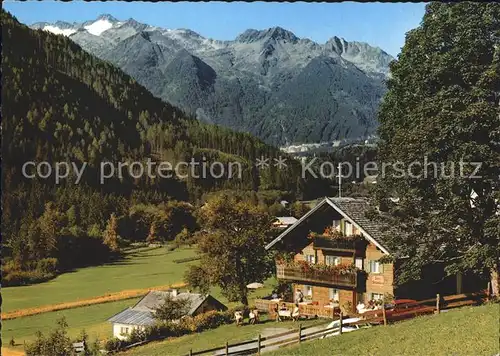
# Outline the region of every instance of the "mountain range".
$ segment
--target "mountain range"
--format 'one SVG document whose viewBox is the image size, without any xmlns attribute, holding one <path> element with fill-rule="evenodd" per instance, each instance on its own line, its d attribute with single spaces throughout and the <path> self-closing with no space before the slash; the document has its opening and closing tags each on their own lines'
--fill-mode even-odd
<svg viewBox="0 0 500 356">
<path fill-rule="evenodd" d="M 377 127 L 376 115 L 378 106 L 386 90 L 384 80 L 389 76 L 389 64 L 394 58 L 380 49 L 361 42 L 350 42 L 335 36 L 322 45 L 305 38 L 299 38 L 289 31 L 279 27 L 262 30 L 249 29 L 230 41 L 222 41 L 206 38 L 189 29 L 165 29 L 141 23 L 133 19 L 120 21 L 110 15 L 101 15 L 97 19 L 80 23 L 57 22 L 53 23 L 35 23 L 31 27 L 66 36 L 78 44 L 85 50 L 119 67 L 145 87 L 154 95 L 194 115 L 200 120 L 251 133 L 271 144 L 284 145 L 362 138 L 372 135 Z"/>
</svg>

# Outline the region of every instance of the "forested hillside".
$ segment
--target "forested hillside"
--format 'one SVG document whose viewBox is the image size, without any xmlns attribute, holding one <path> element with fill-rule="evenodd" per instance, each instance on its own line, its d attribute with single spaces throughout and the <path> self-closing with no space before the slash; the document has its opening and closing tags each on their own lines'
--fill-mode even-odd
<svg viewBox="0 0 500 356">
<path fill-rule="evenodd" d="M 50 270 L 53 264 L 64 260 L 67 268 L 105 258 L 116 243 L 101 244 L 107 238 L 134 240 L 146 239 L 142 231 L 172 237 L 184 228 L 192 229 L 192 210 L 189 205 L 172 201 L 197 201 L 203 193 L 220 189 L 289 191 L 292 195 L 309 183 L 299 181 L 300 167 L 289 160 L 288 168 L 279 170 L 273 167 L 260 171 L 253 165 L 257 156 L 275 157 L 281 154 L 276 148 L 266 145 L 250 135 L 200 123 L 176 108 L 156 98 L 119 69 L 87 53 L 66 37 L 28 28 L 2 10 L 2 130 L 3 238 L 6 246 L 5 255 L 10 264 L 4 271 L 21 271 L 41 267 Z M 125 173 L 122 178 L 111 178 L 100 184 L 98 174 L 101 162 L 108 161 L 115 163 L 127 161 L 164 160 L 174 163 L 192 158 L 209 161 L 240 162 L 243 168 L 242 179 L 199 179 L 133 178 Z M 46 179 L 25 179 L 20 170 L 26 161 L 54 163 L 60 161 L 72 162 L 80 168 L 84 162 L 88 164 L 79 185 L 73 177 L 55 184 L 53 175 Z M 90 246 L 95 253 L 85 255 L 83 247 Z M 181 217 L 172 223 L 172 216 Z M 41 266 L 35 264 L 42 260 Z"/>
</svg>

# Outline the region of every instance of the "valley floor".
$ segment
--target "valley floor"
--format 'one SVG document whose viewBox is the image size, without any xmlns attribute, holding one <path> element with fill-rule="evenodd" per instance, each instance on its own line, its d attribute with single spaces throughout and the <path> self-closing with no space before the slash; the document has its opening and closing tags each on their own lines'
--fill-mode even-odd
<svg viewBox="0 0 500 356">
<path fill-rule="evenodd" d="M 113 264 L 79 269 L 72 272 L 63 274 L 48 282 L 27 286 L 2 288 L 2 313 L 6 313 L 44 307 L 60 303 L 67 303 L 81 301 L 111 293 L 176 284 L 183 281 L 183 275 L 189 265 L 196 262 L 175 263 L 176 260 L 197 256 L 196 248 L 180 248 L 170 252 L 165 248 L 136 248 L 127 250 L 123 260 Z M 24 342 L 32 342 L 35 338 L 35 333 L 39 330 L 46 334 L 55 328 L 56 320 L 64 316 L 69 325 L 68 332 L 70 337 L 77 337 L 83 328 L 89 335 L 91 340 L 95 339 L 104 340 L 112 336 L 111 324 L 106 320 L 110 317 L 124 309 L 135 304 L 139 297 L 121 300 L 26 316 L 2 322 L 2 345 L 7 346 L 12 337 L 16 343 L 15 347 L 2 348 L 2 354 L 22 352 Z M 219 288 L 213 288 L 211 294 L 229 307 L 233 306 L 237 303 L 229 303 L 221 294 Z M 269 280 L 266 284 L 266 288 L 260 289 L 251 298 L 262 296 L 269 293 L 274 280 Z"/>
</svg>

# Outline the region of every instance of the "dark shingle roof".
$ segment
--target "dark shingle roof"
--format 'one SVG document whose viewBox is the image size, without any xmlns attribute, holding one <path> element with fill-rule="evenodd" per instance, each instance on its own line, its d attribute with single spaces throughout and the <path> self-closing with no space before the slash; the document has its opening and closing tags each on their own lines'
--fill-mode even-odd
<svg viewBox="0 0 500 356">
<path fill-rule="evenodd" d="M 136 310 L 147 311 L 151 311 L 157 308 L 162 305 L 165 299 L 172 292 L 168 291 L 150 291 L 147 295 L 140 300 L 132 309 Z M 189 300 L 189 310 L 187 315 L 192 315 L 198 308 L 208 297 L 208 295 L 205 295 L 193 293 L 178 293 L 173 299 L 185 299 Z"/>
<path fill-rule="evenodd" d="M 371 240 L 386 253 L 390 253 L 387 248 L 384 242 L 384 226 L 379 222 L 370 219 L 365 215 L 370 209 L 371 207 L 368 201 L 362 198 L 330 198 L 326 197 L 296 222 L 266 246 L 266 249 L 269 249 L 288 235 L 293 230 L 305 221 L 310 216 L 324 208 L 329 206 L 337 211 L 356 226 L 360 228 L 365 235 L 367 239 Z"/>
<path fill-rule="evenodd" d="M 349 217 L 360 227 L 375 240 L 386 249 L 387 249 L 384 242 L 384 227 L 380 222 L 366 218 L 366 213 L 372 208 L 367 199 L 359 198 L 327 198 L 332 202 Z"/>
</svg>

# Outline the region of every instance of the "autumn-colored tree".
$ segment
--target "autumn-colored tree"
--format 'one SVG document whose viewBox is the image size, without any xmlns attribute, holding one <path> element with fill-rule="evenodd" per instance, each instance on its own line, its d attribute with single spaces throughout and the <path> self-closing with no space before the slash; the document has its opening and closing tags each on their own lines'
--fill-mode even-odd
<svg viewBox="0 0 500 356">
<path fill-rule="evenodd" d="M 146 239 L 146 242 L 151 243 L 153 243 L 157 241 L 158 240 L 156 222 L 154 221 L 152 221 L 148 235 Z"/>
<path fill-rule="evenodd" d="M 110 219 L 108 220 L 106 228 L 103 234 L 103 243 L 109 247 L 111 251 L 117 251 L 119 250 L 118 241 L 118 226 L 116 217 L 114 213 L 110 215 Z"/>
<path fill-rule="evenodd" d="M 290 210 L 292 216 L 298 219 L 300 218 L 306 213 L 310 210 L 304 203 L 297 201 L 291 205 Z"/>
<path fill-rule="evenodd" d="M 190 267 L 185 277 L 187 283 L 196 288 L 208 290 L 207 286 L 214 285 L 221 287 L 223 294 L 231 301 L 239 301 L 246 305 L 248 304 L 248 291 L 245 285 L 255 282 L 262 282 L 271 275 L 273 268 L 272 259 L 264 248 L 266 239 L 270 232 L 272 219 L 262 207 L 250 203 L 246 200 L 227 194 L 223 194 L 208 201 L 200 210 L 200 219 L 202 230 L 199 234 L 198 246 L 200 251 L 201 261 L 199 265 Z"/>
</svg>

